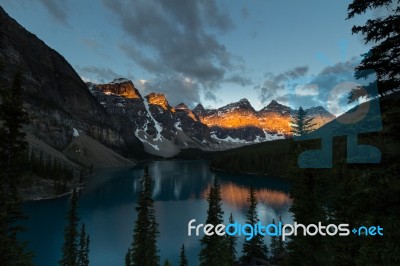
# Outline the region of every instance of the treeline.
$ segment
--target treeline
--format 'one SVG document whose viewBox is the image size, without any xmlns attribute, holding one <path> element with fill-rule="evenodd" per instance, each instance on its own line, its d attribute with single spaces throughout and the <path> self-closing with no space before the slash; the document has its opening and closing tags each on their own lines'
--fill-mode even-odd
<svg viewBox="0 0 400 266">
<path fill-rule="evenodd" d="M 31 172 L 43 178 L 52 179 L 61 179 L 72 180 L 74 176 L 74 168 L 62 161 L 57 159 L 50 156 L 44 156 L 43 151 L 37 152 L 31 150 L 28 160 L 29 164 L 29 168 Z"/>
<path fill-rule="evenodd" d="M 200 266 L 214 266 L 225 265 L 230 266 L 241 265 L 245 266 L 252 265 L 266 265 L 277 264 L 283 261 L 286 256 L 286 246 L 282 238 L 278 236 L 273 236 L 268 249 L 264 235 L 258 233 L 247 227 L 245 231 L 250 238 L 246 238 L 241 249 L 241 257 L 238 256 L 238 252 L 237 241 L 238 237 L 233 228 L 229 228 L 229 233 L 222 236 L 215 233 L 211 235 L 204 235 L 200 241 L 201 249 L 199 256 Z M 222 206 L 221 190 L 217 179 L 215 176 L 213 184 L 209 191 L 207 198 L 209 206 L 207 212 L 207 217 L 205 225 L 211 224 L 215 229 L 221 224 L 227 224 L 223 219 L 224 212 Z M 247 199 L 249 206 L 247 211 L 245 224 L 253 226 L 257 225 L 260 221 L 257 210 L 258 203 L 255 190 L 251 186 Z M 228 222 L 230 224 L 235 224 L 234 218 L 231 212 Z M 273 219 L 271 223 L 276 224 Z"/>
<path fill-rule="evenodd" d="M 10 87 L 4 88 L 0 86 L 1 99 L 0 106 L 0 146 L 0 257 L 1 265 L 9 266 L 14 265 L 33 265 L 33 253 L 27 249 L 27 243 L 18 240 L 18 234 L 26 229 L 19 224 L 21 220 L 26 219 L 22 211 L 21 205 L 22 201 L 19 192 L 19 188 L 31 185 L 34 181 L 32 177 L 37 176 L 54 180 L 55 193 L 64 193 L 67 189 L 67 182 L 73 179 L 74 175 L 74 169 L 66 164 L 48 156 L 45 159 L 43 152 L 37 153 L 29 151 L 25 133 L 23 129 L 23 125 L 28 123 L 28 115 L 23 105 L 22 88 L 22 75 L 20 71 L 17 71 Z M 88 251 L 89 239 L 85 232 L 83 225 L 80 232 L 81 240 L 78 247 L 75 240 L 72 241 L 72 245 L 67 248 L 68 252 L 72 250 L 71 247 L 77 248 L 79 257 L 77 264 L 65 263 L 61 265 L 84 266 L 88 265 Z M 75 231 L 70 228 L 66 230 L 66 234 L 71 232 L 75 235 Z M 83 182 L 84 172 L 80 172 L 80 181 Z M 0 61 L 0 73 L 1 75 L 2 66 Z"/>
<path fill-rule="evenodd" d="M 310 141 L 295 143 L 293 149 L 294 153 L 289 166 L 289 177 L 292 182 L 291 196 L 293 200 L 291 210 L 297 223 L 309 224 L 319 222 L 323 224 L 338 224 L 345 223 L 350 225 L 350 230 L 364 226 L 368 228 L 372 226 L 379 226 L 383 228 L 383 236 L 360 235 L 351 233 L 345 238 L 339 236 L 325 237 L 317 235 L 312 237 L 297 236 L 292 238 L 288 245 L 287 265 L 400 265 L 400 259 L 400 214 L 400 164 L 398 160 L 400 156 L 400 143 L 397 136 L 400 129 L 398 121 L 400 114 L 400 108 L 398 104 L 400 97 L 400 93 L 395 93 L 380 99 L 381 106 L 383 130 L 374 133 L 360 134 L 358 138 L 358 144 L 372 145 L 378 148 L 382 155 L 381 162 L 377 164 L 347 164 L 347 158 L 346 147 L 347 141 L 345 137 L 335 138 L 333 151 L 334 163 L 331 169 L 302 169 L 297 166 L 297 158 L 301 152 L 315 148 L 316 141 Z"/>
<path fill-rule="evenodd" d="M 287 175 L 287 164 L 288 166 L 291 144 L 292 140 L 279 140 L 253 145 L 247 146 L 218 153 L 211 161 L 210 166 L 212 169 L 226 171 L 224 172 L 243 173 L 251 173 L 261 175 L 279 176 L 283 177 Z"/>
<path fill-rule="evenodd" d="M 238 256 L 238 252 L 237 241 L 238 237 L 234 231 L 230 230 L 230 234 L 226 234 L 222 236 L 215 233 L 211 235 L 204 235 L 200 241 L 201 249 L 199 255 L 199 266 L 206 266 L 266 265 L 277 264 L 284 261 L 287 256 L 286 246 L 281 237 L 277 236 L 272 237 L 270 245 L 268 249 L 263 235 L 259 234 L 253 232 L 251 239 L 245 241 L 241 249 L 241 256 Z M 160 266 L 159 250 L 157 244 L 157 239 L 159 235 L 158 225 L 154 208 L 154 201 L 152 197 L 153 185 L 153 181 L 146 166 L 141 181 L 142 188 L 139 194 L 136 207 L 137 215 L 137 219 L 134 226 L 132 243 L 129 247 L 125 257 L 125 266 L 133 266 L 137 265 L 146 266 Z M 215 177 L 207 196 L 208 206 L 206 223 L 215 226 L 222 224 L 235 224 L 234 218 L 231 212 L 228 221 L 224 221 L 224 211 L 222 207 L 221 188 L 217 178 Z M 255 225 L 260 222 L 258 215 L 257 208 L 258 203 L 255 190 L 250 188 L 247 200 L 249 204 L 249 208 L 246 217 L 246 224 Z M 188 266 L 188 261 L 185 254 L 185 246 L 181 245 L 179 260 L 179 266 Z M 163 264 L 165 266 L 172 264 L 166 259 Z M 251 229 L 246 227 L 246 233 L 251 234 Z M 269 222 L 275 223 L 275 219 Z"/>
<path fill-rule="evenodd" d="M 35 176 L 39 177 L 53 180 L 54 184 L 54 194 L 61 194 L 67 192 L 68 188 L 68 182 L 72 181 L 74 177 L 74 173 L 75 169 L 68 164 L 62 161 L 52 157 L 48 155 L 45 155 L 43 151 L 38 152 L 31 150 L 28 156 L 27 161 L 27 168 L 31 176 Z M 79 182 L 83 183 L 84 177 L 84 170 L 80 168 L 79 177 Z"/>
<path fill-rule="evenodd" d="M 349 236 L 327 236 L 316 235 L 311 237 L 300 235 L 291 238 L 286 248 L 287 252 L 280 265 L 400 265 L 400 205 L 400 143 L 398 138 L 400 111 L 400 92 L 395 92 L 380 99 L 382 122 L 384 126 L 382 131 L 359 134 L 357 144 L 372 145 L 379 149 L 382 155 L 381 162 L 377 164 L 347 164 L 347 136 L 333 138 L 333 160 L 333 168 L 321 169 L 310 168 L 304 169 L 298 167 L 298 159 L 301 152 L 322 148 L 320 140 L 301 141 L 297 142 L 291 141 L 282 141 L 291 147 L 285 147 L 288 152 L 286 156 L 286 176 L 291 182 L 292 186 L 290 194 L 293 201 L 291 211 L 295 222 L 307 225 L 320 222 L 324 225 L 345 223 L 350 225 L 350 230 L 364 226 L 379 226 L 383 228 L 384 236 L 374 236 L 358 235 L 351 232 Z M 250 147 L 233 151 L 229 156 L 220 158 L 221 164 L 226 160 L 227 168 L 234 167 L 231 160 L 236 156 L 244 161 L 256 161 L 258 154 L 271 144 L 261 145 L 256 145 L 256 151 L 252 153 Z M 263 154 L 270 154 L 266 150 Z"/>
</svg>

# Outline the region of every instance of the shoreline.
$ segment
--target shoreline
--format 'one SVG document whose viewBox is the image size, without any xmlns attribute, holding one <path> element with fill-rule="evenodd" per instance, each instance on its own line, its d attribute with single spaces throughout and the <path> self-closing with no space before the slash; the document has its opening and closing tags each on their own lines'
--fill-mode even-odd
<svg viewBox="0 0 400 266">
<path fill-rule="evenodd" d="M 64 197 L 73 193 L 73 189 L 64 193 L 56 195 L 50 196 L 40 196 L 33 198 L 27 198 L 22 200 L 23 204 L 25 202 L 35 201 L 33 202 L 39 201 L 50 200 Z M 77 192 L 78 192 L 84 189 L 84 184 L 83 186 L 77 187 L 76 188 Z"/>
</svg>

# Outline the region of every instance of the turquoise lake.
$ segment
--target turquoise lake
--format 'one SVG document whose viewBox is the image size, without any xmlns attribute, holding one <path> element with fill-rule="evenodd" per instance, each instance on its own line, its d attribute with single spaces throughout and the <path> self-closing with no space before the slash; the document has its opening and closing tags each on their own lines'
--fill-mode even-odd
<svg viewBox="0 0 400 266">
<path fill-rule="evenodd" d="M 160 233 L 158 243 L 162 264 L 166 258 L 174 265 L 178 265 L 179 254 L 181 245 L 185 243 L 186 253 L 190 265 L 197 265 L 201 236 L 188 236 L 187 229 L 189 220 L 196 219 L 196 224 L 205 222 L 208 205 L 206 197 L 214 176 L 218 176 L 221 186 L 221 193 L 226 224 L 231 211 L 236 221 L 244 223 L 248 205 L 246 201 L 248 190 L 251 186 L 255 187 L 259 202 L 258 209 L 260 220 L 264 223 L 270 223 L 273 219 L 278 220 L 280 216 L 283 222 L 287 223 L 292 222 L 292 216 L 289 210 L 291 202 L 289 195 L 290 186 L 287 182 L 279 178 L 248 175 L 235 175 L 209 171 L 208 161 L 157 161 L 140 164 L 133 168 L 125 168 L 96 170 L 95 174 L 90 177 L 84 190 L 80 192 L 79 205 L 79 214 L 86 227 L 91 239 L 90 246 L 90 265 L 99 266 L 114 266 L 124 265 L 124 259 L 127 249 L 132 241 L 132 233 L 136 217 L 135 204 L 140 187 L 139 178 L 142 174 L 144 166 L 148 165 L 150 173 L 154 180 L 153 196 L 155 200 L 156 215 Z M 28 231 L 20 235 L 22 239 L 29 241 L 29 248 L 35 252 L 35 264 L 39 266 L 51 266 L 56 265 L 61 256 L 64 228 L 69 196 L 48 200 L 25 202 L 23 206 L 25 214 L 30 218 L 24 223 L 28 227 Z M 241 251 L 244 237 L 240 237 L 238 243 L 237 251 Z M 270 239 L 265 238 L 267 245 Z"/>
</svg>

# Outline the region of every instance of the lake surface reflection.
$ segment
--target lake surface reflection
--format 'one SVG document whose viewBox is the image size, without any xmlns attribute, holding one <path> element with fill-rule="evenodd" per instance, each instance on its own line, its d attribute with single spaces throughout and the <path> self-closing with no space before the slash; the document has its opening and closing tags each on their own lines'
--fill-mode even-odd
<svg viewBox="0 0 400 266">
<path fill-rule="evenodd" d="M 174 265 L 178 265 L 178 258 L 181 245 L 185 244 L 186 251 L 190 265 L 198 265 L 199 241 L 201 237 L 187 236 L 187 224 L 192 219 L 196 219 L 198 223 L 205 223 L 208 205 L 206 197 L 214 176 L 218 176 L 221 186 L 221 193 L 226 224 L 231 211 L 236 221 L 244 223 L 248 205 L 246 199 L 248 195 L 248 190 L 252 185 L 256 190 L 257 196 L 260 203 L 258 209 L 260 220 L 264 223 L 269 223 L 282 217 L 283 222 L 292 222 L 292 216 L 288 209 L 291 203 L 289 196 L 289 184 L 281 179 L 270 177 L 264 177 L 245 175 L 235 175 L 211 172 L 207 161 L 157 161 L 139 165 L 133 168 L 99 170 L 89 181 L 79 200 L 79 212 L 81 219 L 85 224 L 91 239 L 90 248 L 90 265 L 103 266 L 123 265 L 126 251 L 132 240 L 132 232 L 136 217 L 135 204 L 137 195 L 140 189 L 139 178 L 142 174 L 145 165 L 149 165 L 149 171 L 155 182 L 153 193 L 157 218 L 160 234 L 158 242 L 162 264 L 166 258 Z M 28 240 L 31 248 L 35 253 L 35 264 L 44 266 L 51 265 L 56 265 L 61 256 L 61 249 L 63 238 L 64 218 L 66 214 L 68 202 L 68 196 L 57 199 L 24 203 L 24 211 L 29 217 L 27 224 L 29 231 L 23 234 L 22 238 Z M 240 237 L 237 250 L 240 251 L 244 240 Z"/>
</svg>

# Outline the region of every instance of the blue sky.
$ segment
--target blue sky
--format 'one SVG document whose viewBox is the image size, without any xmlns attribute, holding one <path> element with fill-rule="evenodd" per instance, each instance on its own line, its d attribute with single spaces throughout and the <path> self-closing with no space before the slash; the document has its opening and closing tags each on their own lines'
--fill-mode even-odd
<svg viewBox="0 0 400 266">
<path fill-rule="evenodd" d="M 362 24 L 368 17 L 380 15 L 373 12 L 350 20 L 345 20 L 349 1 L 338 0 L 334 1 L 255 0 L 247 1 L 230 0 L 212 1 L 99 0 L 95 1 L 63 0 L 0 0 L 1 6 L 22 25 L 64 56 L 84 80 L 103 83 L 118 77 L 130 78 L 143 95 L 153 91 L 166 93 L 169 101 L 172 105 L 184 102 L 192 107 L 199 102 L 208 107 L 218 107 L 246 97 L 256 109 L 260 109 L 274 99 L 295 107 L 301 105 L 308 107 L 326 103 L 327 96 L 337 82 L 352 79 L 352 71 L 361 59 L 360 55 L 368 51 L 369 47 L 364 44 L 361 36 L 351 34 L 351 26 Z"/>
</svg>

